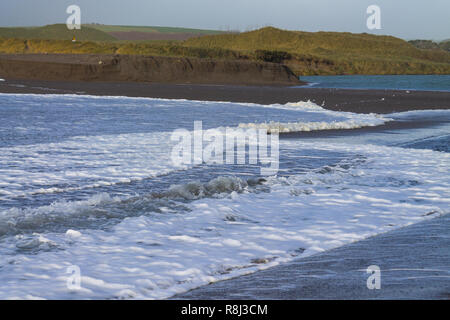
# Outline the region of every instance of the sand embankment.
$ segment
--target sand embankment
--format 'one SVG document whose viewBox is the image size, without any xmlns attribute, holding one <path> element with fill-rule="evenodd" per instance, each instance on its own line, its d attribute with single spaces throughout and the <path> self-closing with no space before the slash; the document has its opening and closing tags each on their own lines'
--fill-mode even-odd
<svg viewBox="0 0 450 320">
<path fill-rule="evenodd" d="M 0 78 L 35 80 L 74 81 L 111 81 L 173 83 L 184 84 L 188 83 L 201 84 L 269 85 L 297 85 L 301 83 L 289 68 L 281 64 L 236 60 L 220 60 L 189 58 L 113 55 L 43 54 L 14 54 L 10 55 L 0 55 Z"/>
</svg>

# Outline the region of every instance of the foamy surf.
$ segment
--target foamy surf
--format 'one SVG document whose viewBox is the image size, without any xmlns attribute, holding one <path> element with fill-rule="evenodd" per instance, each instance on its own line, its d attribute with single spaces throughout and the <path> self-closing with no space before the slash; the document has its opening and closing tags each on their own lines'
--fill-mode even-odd
<svg viewBox="0 0 450 320">
<path fill-rule="evenodd" d="M 245 128 L 264 129 L 271 133 L 277 132 L 281 133 L 302 132 L 309 131 L 332 130 L 344 130 L 376 126 L 381 125 L 394 119 L 375 114 L 359 114 L 348 112 L 338 112 L 324 109 L 324 108 L 310 101 L 301 101 L 296 103 L 289 103 L 282 105 L 277 104 L 268 106 L 271 108 L 275 108 L 283 110 L 295 110 L 304 112 L 310 115 L 316 114 L 329 117 L 330 120 L 326 121 L 309 121 L 281 122 L 273 121 L 261 123 L 240 123 L 239 128 Z M 344 119 L 339 121 L 332 118 L 334 117 Z"/>
<path fill-rule="evenodd" d="M 239 128 L 244 128 L 265 129 L 269 133 L 282 133 L 303 132 L 327 130 L 344 130 L 352 129 L 375 126 L 381 125 L 390 120 L 389 119 L 379 118 L 374 117 L 373 119 L 356 119 L 358 120 L 353 119 L 345 121 L 319 122 L 292 122 L 282 123 L 278 122 L 260 123 L 255 123 L 239 124 Z"/>
<path fill-rule="evenodd" d="M 275 131 L 284 132 L 341 129 L 347 129 L 378 125 L 390 120 L 376 115 L 364 115 L 326 110 L 310 101 L 266 106 L 254 104 L 244 104 L 224 102 L 199 102 L 195 101 L 120 97 L 98 97 L 71 95 L 34 95 L 0 94 L 0 98 L 5 100 L 5 109 L 27 108 L 27 112 L 20 117 L 12 118 L 4 117 L 4 132 L 0 126 L 0 132 L 11 137 L 5 146 L 0 145 L 0 200 L 37 195 L 77 191 L 137 181 L 189 168 L 189 166 L 173 164 L 170 151 L 174 144 L 170 141 L 171 131 L 184 128 L 192 132 L 194 120 L 205 117 L 205 113 L 216 114 L 203 121 L 206 131 L 231 123 L 230 127 L 253 128 L 266 129 L 269 133 Z M 80 114 L 76 122 L 68 126 L 64 119 L 71 117 L 75 107 Z M 297 122 L 271 121 L 262 123 L 267 117 L 281 119 L 300 118 L 305 120 Z M 62 118 L 55 122 L 54 113 L 48 112 L 52 107 L 62 114 Z M 258 123 L 240 123 L 239 118 L 260 119 Z M 170 120 L 175 111 L 181 119 L 175 123 Z M 91 114 L 94 110 L 99 113 L 99 120 L 95 121 Z M 129 132 L 133 126 L 145 132 Z M 48 143 L 48 136 L 56 140 Z M 223 119 L 218 115 L 218 111 L 224 114 Z M 109 116 L 103 116 L 107 109 Z M 44 113 L 48 120 L 42 119 Z M 239 119 L 229 121 L 235 116 Z"/>
<path fill-rule="evenodd" d="M 89 189 L 121 183 L 128 183 L 178 170 L 187 169 L 187 165 L 178 165 L 172 163 L 166 144 L 170 139 L 170 133 L 141 133 L 104 136 L 82 136 L 74 137 L 58 143 L 27 145 L 2 148 L 0 156 L 0 185 L 5 187 L 0 193 L 0 198 L 7 199 L 39 194 L 53 193 Z M 79 165 L 83 162 L 87 163 L 85 167 Z M 23 159 L 18 163 L 17 158 Z M 16 169 L 7 169 L 12 166 Z"/>
<path fill-rule="evenodd" d="M 128 217 L 108 231 L 70 228 L 64 233 L 36 233 L 28 237 L 19 236 L 6 238 L 1 255 L 8 258 L 1 264 L 0 283 L 7 283 L 17 277 L 27 275 L 27 282 L 16 281 L 14 286 L 0 287 L 0 297 L 16 297 L 25 298 L 29 295 L 45 298 L 136 298 L 166 298 L 202 285 L 267 268 L 300 256 L 306 256 L 429 218 L 447 213 L 450 200 L 450 184 L 445 173 L 450 163 L 449 155 L 437 152 L 386 147 L 285 142 L 282 148 L 333 150 L 354 153 L 355 157 L 342 161 L 337 166 L 326 166 L 301 175 L 268 179 L 265 183 L 270 187 L 270 193 L 245 193 L 232 192 L 224 198 L 203 197 L 187 204 L 188 211 L 166 215 Z M 65 269 L 72 264 L 79 266 L 82 272 L 82 290 L 70 291 L 65 286 Z M 40 252 L 31 259 L 27 258 L 27 251 Z M 235 189 L 238 184 L 235 180 L 228 192 Z"/>
<path fill-rule="evenodd" d="M 209 168 L 205 165 L 177 167 L 170 160 L 170 133 L 182 127 L 192 133 L 193 120 L 202 120 L 206 130 L 252 123 L 292 124 L 288 130 L 311 129 L 322 129 L 337 123 L 356 125 L 375 124 L 389 119 L 380 116 L 328 111 L 311 102 L 265 106 L 261 105 L 115 97 L 12 95 L 0 95 L 1 113 L 0 193 L 2 199 L 0 215 L 0 298 L 97 299 L 162 299 L 202 285 L 252 272 L 339 246 L 419 221 L 448 213 L 450 200 L 449 161 L 448 153 L 380 146 L 363 143 L 280 141 L 280 155 L 284 166 L 277 175 L 261 180 L 251 169 L 235 166 Z M 81 269 L 81 288 L 75 291 L 67 287 L 67 271 L 75 266 Z M 163 180 L 167 188 L 155 188 Z M 179 171 L 183 179 L 174 178 Z"/>
<path fill-rule="evenodd" d="M 232 176 L 220 176 L 207 182 L 193 181 L 183 184 L 172 185 L 166 190 L 159 192 L 151 192 L 138 196 L 111 196 L 106 193 L 100 193 L 92 196 L 85 200 L 77 201 L 60 200 L 47 205 L 34 208 L 11 208 L 2 212 L 0 216 L 0 237 L 8 235 L 27 234 L 45 231 L 59 232 L 68 228 L 105 228 L 119 222 L 124 219 L 141 215 L 156 215 L 171 212 L 181 212 L 186 201 L 192 201 L 204 198 L 213 198 L 218 199 L 242 193 L 265 191 L 270 191 L 266 188 L 258 188 L 267 181 L 262 178 L 251 178 L 245 179 Z M 181 200 L 184 204 L 174 203 Z"/>
</svg>

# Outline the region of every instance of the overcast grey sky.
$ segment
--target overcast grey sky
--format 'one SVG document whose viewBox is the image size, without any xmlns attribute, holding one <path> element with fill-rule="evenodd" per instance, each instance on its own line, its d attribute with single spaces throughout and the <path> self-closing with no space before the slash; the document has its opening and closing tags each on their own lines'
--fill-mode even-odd
<svg viewBox="0 0 450 320">
<path fill-rule="evenodd" d="M 230 0 L 226 1 L 222 0 L 0 0 L 0 26 L 31 26 L 65 22 L 67 18 L 66 9 L 68 5 L 75 4 L 80 5 L 82 12 L 82 23 L 96 22 L 105 24 L 128 25 L 146 25 L 169 26 L 243 31 L 269 25 L 285 29 L 311 31 L 343 31 L 359 33 L 363 32 L 392 35 L 406 39 L 431 39 L 440 40 L 450 38 L 450 0 Z M 366 26 L 366 8 L 373 3 L 381 7 L 381 30 L 369 31 Z"/>
</svg>

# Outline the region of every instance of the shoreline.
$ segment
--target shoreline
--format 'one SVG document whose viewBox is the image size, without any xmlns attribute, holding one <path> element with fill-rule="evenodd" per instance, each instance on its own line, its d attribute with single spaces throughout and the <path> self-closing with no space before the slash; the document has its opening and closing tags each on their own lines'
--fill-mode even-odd
<svg viewBox="0 0 450 320">
<path fill-rule="evenodd" d="M 378 294 L 376 298 L 411 298 L 448 297 L 448 292 L 436 281 L 430 282 L 424 281 L 412 283 L 403 280 L 399 285 L 397 279 L 411 276 L 423 277 L 430 275 L 426 271 L 444 258 L 435 260 L 419 259 L 419 257 L 442 257 L 442 242 L 447 240 L 446 233 L 448 229 L 448 218 L 444 227 L 437 225 L 414 226 L 379 235 L 309 257 L 302 258 L 270 269 L 200 287 L 169 299 L 220 299 L 227 298 L 238 299 L 242 298 L 253 299 L 261 298 L 270 299 L 338 299 L 373 298 L 373 293 Z M 425 109 L 448 109 L 449 94 L 422 92 L 412 95 L 405 92 L 378 90 L 367 90 L 360 94 L 360 90 L 320 89 L 303 89 L 293 88 L 196 85 L 177 85 L 122 83 L 95 83 L 54 82 L 11 80 L 0 82 L 0 92 L 11 90 L 18 94 L 27 93 L 113 95 L 125 92 L 130 96 L 146 96 L 152 98 L 170 98 L 183 99 L 187 96 L 201 97 L 194 100 L 222 101 L 228 99 L 250 99 L 238 102 L 277 101 L 296 102 L 294 99 L 302 95 L 327 99 L 324 107 L 329 108 L 333 107 L 330 101 L 336 101 L 335 107 L 342 111 L 377 112 L 384 113 L 399 112 L 401 108 L 408 108 L 402 111 Z M 285 138 L 310 137 L 315 138 L 328 135 L 358 134 L 362 132 L 431 126 L 441 121 L 441 119 L 425 120 L 414 121 L 392 121 L 380 126 L 346 130 L 327 130 L 284 134 Z M 406 268 L 412 265 L 421 270 L 413 272 L 398 272 L 391 276 L 383 273 L 383 291 L 368 291 L 365 285 L 366 278 L 361 277 L 361 270 L 374 263 L 388 271 L 401 267 Z M 445 235 L 436 241 L 436 236 L 427 238 L 423 241 L 423 235 L 432 234 Z M 355 252 L 362 258 L 359 264 L 354 263 Z M 433 274 L 437 279 L 448 274 L 441 272 Z M 389 249 L 390 260 L 385 260 L 385 249 Z M 407 251 L 404 244 L 412 242 Z M 328 274 L 322 275 L 322 270 L 330 270 Z M 425 263 L 411 264 L 417 261 Z M 163 97 L 152 95 L 168 95 Z M 260 284 L 268 283 L 268 287 Z M 416 105 L 410 106 L 415 101 Z"/>
<path fill-rule="evenodd" d="M 449 243 L 450 214 L 429 219 L 351 243 L 307 257 L 300 257 L 290 262 L 249 274 L 211 283 L 171 297 L 168 300 L 220 300 L 224 299 L 245 300 L 296 300 L 321 299 L 345 300 L 364 299 L 439 299 L 446 300 L 450 298 L 450 293 L 443 278 L 448 277 L 449 271 L 441 266 L 447 265 L 450 260 L 449 251 L 445 249 Z M 378 265 L 381 269 L 382 275 L 381 290 L 369 290 L 366 285 L 368 275 L 365 271 L 369 265 Z"/>
<path fill-rule="evenodd" d="M 328 89 L 324 88 L 273 86 L 193 84 L 170 84 L 142 82 L 94 82 L 72 81 L 24 80 L 11 79 L 1 76 L 5 81 L 0 81 L 0 93 L 27 94 L 71 94 L 105 96 L 116 96 L 211 101 L 222 101 L 263 104 L 282 104 L 309 100 L 329 110 L 362 113 L 374 113 L 383 114 L 415 110 L 450 109 L 450 92 L 436 91 L 371 90 L 355 89 Z"/>
<path fill-rule="evenodd" d="M 414 120 L 403 121 L 397 120 L 389 121 L 383 124 L 374 126 L 366 126 L 358 128 L 348 129 L 339 129 L 323 130 L 305 131 L 280 133 L 280 139 L 300 139 L 331 138 L 349 136 L 357 134 L 376 133 L 384 131 L 392 131 L 406 129 L 411 129 L 433 127 L 440 125 L 447 122 L 446 120 L 436 119 Z"/>
</svg>

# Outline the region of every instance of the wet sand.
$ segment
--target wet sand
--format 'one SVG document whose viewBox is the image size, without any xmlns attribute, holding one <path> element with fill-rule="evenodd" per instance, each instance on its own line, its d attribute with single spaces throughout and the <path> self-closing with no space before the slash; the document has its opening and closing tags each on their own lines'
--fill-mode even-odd
<svg viewBox="0 0 450 320">
<path fill-rule="evenodd" d="M 312 256 L 297 260 L 262 271 L 202 287 L 174 297 L 173 299 L 205 300 L 212 299 L 281 299 L 285 300 L 308 299 L 450 299 L 450 234 L 450 215 L 445 215 L 350 244 Z M 381 271 L 380 289 L 367 289 L 367 280 L 370 275 L 366 271 L 370 265 L 378 265 Z"/>
<path fill-rule="evenodd" d="M 355 112 L 360 113 L 388 113 L 412 110 L 435 109 L 450 109 L 450 92 L 415 91 L 371 90 L 327 89 L 304 88 L 280 86 L 243 86 L 221 85 L 175 84 L 168 84 L 133 82 L 93 82 L 21 80 L 7 79 L 0 83 L 0 93 L 25 93 L 48 94 L 79 94 L 161 98 L 215 101 L 226 101 L 265 104 L 284 103 L 310 100 L 330 110 Z"/>
</svg>

